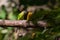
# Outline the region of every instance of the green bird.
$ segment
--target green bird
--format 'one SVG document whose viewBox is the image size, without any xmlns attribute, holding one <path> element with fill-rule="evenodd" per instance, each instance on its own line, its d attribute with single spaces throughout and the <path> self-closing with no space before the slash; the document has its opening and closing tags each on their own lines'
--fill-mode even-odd
<svg viewBox="0 0 60 40">
<path fill-rule="evenodd" d="M 22 11 L 22 12 L 18 14 L 18 20 L 23 20 L 24 18 L 24 14 L 25 16 L 26 11 Z"/>
</svg>

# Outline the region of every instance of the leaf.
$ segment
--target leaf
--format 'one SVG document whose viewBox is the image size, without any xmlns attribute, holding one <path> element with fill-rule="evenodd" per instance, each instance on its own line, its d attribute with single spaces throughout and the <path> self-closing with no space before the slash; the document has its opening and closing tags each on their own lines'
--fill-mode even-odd
<svg viewBox="0 0 60 40">
<path fill-rule="evenodd" d="M 55 16 L 55 19 L 56 23 L 60 23 L 60 14 L 58 14 L 56 18 Z"/>
<path fill-rule="evenodd" d="M 6 15 L 6 12 L 3 10 L 1 10 L 0 13 L 0 19 L 5 19 Z"/>
<path fill-rule="evenodd" d="M 12 20 L 16 20 L 16 18 L 17 18 L 15 14 L 12 13 L 14 12 L 10 12 L 8 16 L 9 19 Z"/>
</svg>

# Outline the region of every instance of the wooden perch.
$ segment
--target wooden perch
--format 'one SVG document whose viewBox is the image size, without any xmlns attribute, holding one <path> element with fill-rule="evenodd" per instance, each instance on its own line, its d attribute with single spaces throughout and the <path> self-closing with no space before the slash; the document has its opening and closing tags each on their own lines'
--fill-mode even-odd
<svg viewBox="0 0 60 40">
<path fill-rule="evenodd" d="M 26 20 L 0 20 L 0 26 L 16 26 L 14 27 L 18 26 L 22 26 L 24 27 L 31 26 L 35 26 L 37 25 L 40 26 L 44 27 L 48 24 L 46 22 L 42 21 L 38 21 L 36 25 L 34 25 L 32 22 L 32 21 L 27 22 Z"/>
</svg>

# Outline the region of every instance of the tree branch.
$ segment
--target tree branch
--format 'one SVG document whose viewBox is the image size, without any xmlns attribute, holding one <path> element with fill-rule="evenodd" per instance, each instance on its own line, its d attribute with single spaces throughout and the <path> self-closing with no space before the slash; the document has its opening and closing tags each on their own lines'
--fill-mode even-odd
<svg viewBox="0 0 60 40">
<path fill-rule="evenodd" d="M 27 22 L 27 20 L 0 20 L 0 26 L 16 26 L 14 27 L 19 26 L 24 26 L 22 27 L 32 26 L 33 27 L 37 25 L 38 26 L 42 26 L 43 27 L 47 26 L 47 22 L 42 21 L 38 21 L 36 25 L 33 24 L 32 21 Z"/>
</svg>

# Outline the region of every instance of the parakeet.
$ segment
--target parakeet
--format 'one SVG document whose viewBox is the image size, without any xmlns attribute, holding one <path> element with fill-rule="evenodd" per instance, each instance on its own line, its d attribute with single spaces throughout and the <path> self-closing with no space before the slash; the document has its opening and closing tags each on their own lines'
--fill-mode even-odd
<svg viewBox="0 0 60 40">
<path fill-rule="evenodd" d="M 22 12 L 18 14 L 18 20 L 23 20 L 24 18 L 24 14 L 27 12 L 23 11 Z"/>
<path fill-rule="evenodd" d="M 29 20 L 33 13 L 31 12 L 33 11 L 29 11 L 27 15 L 27 22 Z"/>
</svg>

